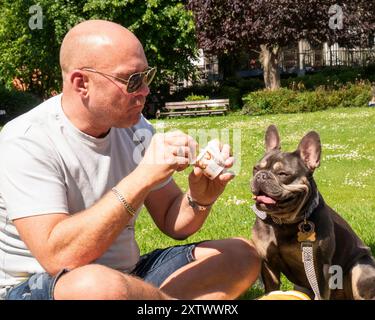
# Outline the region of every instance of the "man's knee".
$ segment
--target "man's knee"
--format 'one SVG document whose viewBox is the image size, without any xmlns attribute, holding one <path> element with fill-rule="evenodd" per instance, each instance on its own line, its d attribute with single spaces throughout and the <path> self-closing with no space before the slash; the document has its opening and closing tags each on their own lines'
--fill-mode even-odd
<svg viewBox="0 0 375 320">
<path fill-rule="evenodd" d="M 259 256 L 254 246 L 251 241 L 243 238 L 228 238 L 230 239 L 217 240 L 205 242 L 197 246 L 194 253 L 197 260 L 210 256 L 221 254 L 225 259 L 232 270 L 239 272 L 243 275 L 245 274 L 250 275 L 253 277 L 258 275 L 260 271 L 261 261 Z"/>
<path fill-rule="evenodd" d="M 127 287 L 126 283 L 127 281 L 126 276 L 121 273 L 120 272 L 101 265 L 92 264 L 77 268 L 65 274 L 57 281 L 54 292 L 55 299 L 81 299 L 94 300 L 98 299 L 102 300 L 109 299 L 127 299 Z"/>
</svg>

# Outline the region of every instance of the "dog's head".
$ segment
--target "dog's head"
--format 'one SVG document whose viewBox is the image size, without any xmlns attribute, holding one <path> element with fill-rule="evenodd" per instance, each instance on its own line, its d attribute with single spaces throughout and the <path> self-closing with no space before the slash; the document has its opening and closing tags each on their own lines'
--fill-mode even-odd
<svg viewBox="0 0 375 320">
<path fill-rule="evenodd" d="M 272 216 L 292 221 L 296 218 L 306 203 L 310 196 L 315 190 L 316 186 L 312 179 L 313 172 L 320 165 L 321 145 L 318 133 L 312 131 L 305 135 L 300 142 L 298 148 L 293 152 L 282 152 L 280 146 L 280 138 L 276 127 L 272 125 L 266 130 L 265 141 L 266 152 L 262 159 L 254 166 L 253 173 L 253 178 L 251 184 L 251 190 L 253 194 L 257 209 L 267 213 Z"/>
</svg>

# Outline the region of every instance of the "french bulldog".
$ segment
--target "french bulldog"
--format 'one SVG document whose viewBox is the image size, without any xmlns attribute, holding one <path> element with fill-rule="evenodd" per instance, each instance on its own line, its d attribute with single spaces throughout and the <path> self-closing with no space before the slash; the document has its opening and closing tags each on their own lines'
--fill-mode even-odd
<svg viewBox="0 0 375 320">
<path fill-rule="evenodd" d="M 267 128 L 265 136 L 266 153 L 263 157 L 254 167 L 251 188 L 255 202 L 254 210 L 257 215 L 252 232 L 252 237 L 259 254 L 263 260 L 261 275 L 266 293 L 280 289 L 280 274 L 282 273 L 294 284 L 295 288 L 308 294 L 312 298 L 316 297 L 305 271 L 302 256 L 301 243 L 306 240 L 312 246 L 313 262 L 319 295 L 321 299 L 375 299 L 375 260 L 372 256 L 370 249 L 366 246 L 342 217 L 327 205 L 318 190 L 313 177 L 314 170 L 319 166 L 321 155 L 321 145 L 320 138 L 317 132 L 311 131 L 304 136 L 294 152 L 282 152 L 280 146 L 280 138 L 276 127 L 272 125 Z M 300 238 L 301 232 L 304 237 Z"/>
</svg>

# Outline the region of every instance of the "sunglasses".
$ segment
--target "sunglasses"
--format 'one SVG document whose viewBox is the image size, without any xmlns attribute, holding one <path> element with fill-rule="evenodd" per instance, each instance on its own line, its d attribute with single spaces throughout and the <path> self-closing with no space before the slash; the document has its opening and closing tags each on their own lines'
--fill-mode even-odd
<svg viewBox="0 0 375 320">
<path fill-rule="evenodd" d="M 157 70 L 156 67 L 151 68 L 151 67 L 148 68 L 144 71 L 131 74 L 128 79 L 125 79 L 108 74 L 98 71 L 96 69 L 88 67 L 83 67 L 79 69 L 81 70 L 96 73 L 108 77 L 115 79 L 120 82 L 126 85 L 126 89 L 127 93 L 133 93 L 137 91 L 142 85 L 144 83 L 146 83 L 148 87 L 149 86 L 154 78 L 155 75 Z"/>
</svg>

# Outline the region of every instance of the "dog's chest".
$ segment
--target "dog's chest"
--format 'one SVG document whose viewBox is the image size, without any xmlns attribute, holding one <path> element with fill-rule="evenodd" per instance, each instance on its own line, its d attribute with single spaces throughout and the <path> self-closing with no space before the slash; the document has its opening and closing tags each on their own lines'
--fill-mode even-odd
<svg viewBox="0 0 375 320">
<path fill-rule="evenodd" d="M 267 264 L 273 269 L 279 270 L 287 276 L 291 280 L 296 283 L 300 283 L 302 279 L 306 279 L 302 258 L 302 252 L 300 243 L 297 240 L 298 229 L 294 230 L 287 226 L 285 228 L 281 227 L 276 230 L 271 226 L 264 224 L 260 230 L 257 228 L 254 229 L 253 238 L 259 253 Z"/>
</svg>

